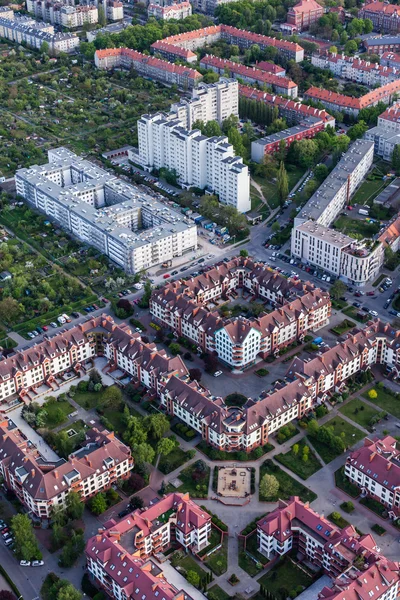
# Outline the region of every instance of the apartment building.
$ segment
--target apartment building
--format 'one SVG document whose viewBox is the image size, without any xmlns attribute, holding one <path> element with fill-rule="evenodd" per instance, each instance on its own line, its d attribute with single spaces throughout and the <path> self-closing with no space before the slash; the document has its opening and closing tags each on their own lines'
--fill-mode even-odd
<svg viewBox="0 0 400 600">
<path fill-rule="evenodd" d="M 168 5 L 164 5 L 156 3 L 151 3 L 148 5 L 147 12 L 149 17 L 154 17 L 161 20 L 168 20 L 172 19 L 177 20 L 181 20 L 187 17 L 192 15 L 192 6 L 190 2 L 185 1 L 183 2 L 178 2 Z"/>
<path fill-rule="evenodd" d="M 325 90 L 320 88 L 312 87 L 307 90 L 304 97 L 323 104 L 329 110 L 337 111 L 357 117 L 361 109 L 373 106 L 381 102 L 389 105 L 400 90 L 400 79 L 398 79 L 369 92 L 359 98 L 355 98 L 334 92 Z"/>
<path fill-rule="evenodd" d="M 259 550 L 269 558 L 282 556 L 293 550 L 331 577 L 332 581 L 318 593 L 318 600 L 335 600 L 377 598 L 381 600 L 392 600 L 398 596 L 400 577 L 400 563 L 386 559 L 381 553 L 373 537 L 369 534 L 360 535 L 351 524 L 342 529 L 336 526 L 310 508 L 309 503 L 302 503 L 297 496 L 293 496 L 287 501 L 280 500 L 278 508 L 261 519 L 257 524 L 257 531 Z"/>
<path fill-rule="evenodd" d="M 175 114 L 181 122 L 182 126 L 189 130 L 192 129 L 195 121 L 199 120 L 205 123 L 212 120 L 218 122 L 221 126 L 223 121 L 232 115 L 239 117 L 239 111 L 238 82 L 234 79 L 221 77 L 218 82 L 210 84 L 201 83 L 193 90 L 191 99 L 182 98 L 179 103 L 172 104 L 170 112 Z"/>
<path fill-rule="evenodd" d="M 182 58 L 189 62 L 196 62 L 197 56 L 193 51 L 206 45 L 210 45 L 220 40 L 226 41 L 227 43 L 238 45 L 241 50 L 246 49 L 256 44 L 263 50 L 271 46 L 277 47 L 278 52 L 290 60 L 294 60 L 300 63 L 304 58 L 304 50 L 299 44 L 254 33 L 223 24 L 208 27 L 194 31 L 186 32 L 165 38 L 152 44 L 152 50 L 164 56 L 169 60 L 174 60 Z"/>
<path fill-rule="evenodd" d="M 33 14 L 36 18 L 52 24 L 56 24 L 69 29 L 81 27 L 86 23 L 95 25 L 98 21 L 98 10 L 95 5 L 81 6 L 80 5 L 74 6 L 67 5 L 62 2 L 50 2 L 46 0 L 26 0 L 26 5 L 27 11 Z"/>
<path fill-rule="evenodd" d="M 250 181 L 248 168 L 243 162 L 242 158 L 235 156 L 234 148 L 225 136 L 207 138 L 198 130 L 188 130 L 183 127 L 181 120 L 172 112 L 168 114 L 158 113 L 154 115 L 142 115 L 137 124 L 138 132 L 138 160 L 145 170 L 159 169 L 163 167 L 175 170 L 178 176 L 180 185 L 187 190 L 192 187 L 205 188 L 210 192 L 217 194 L 221 203 L 233 206 L 240 212 L 247 212 L 251 209 L 250 192 Z"/>
<path fill-rule="evenodd" d="M 373 153 L 374 147 L 372 142 L 364 140 L 358 140 L 352 144 L 336 166 L 318 189 L 308 201 L 295 219 L 295 227 L 309 220 L 315 221 L 316 223 L 325 227 L 329 227 L 346 205 L 368 172 L 373 162 Z"/>
<path fill-rule="evenodd" d="M 397 441 L 392 436 L 388 435 L 381 439 L 377 438 L 373 439 L 365 438 L 363 447 L 351 453 L 346 459 L 345 474 L 352 483 L 360 488 L 362 495 L 370 497 L 384 505 L 387 509 L 391 518 L 396 519 L 400 516 L 400 451 L 396 448 Z"/>
<path fill-rule="evenodd" d="M 14 13 L 13 9 L 8 6 L 1 6 L 0 9 L 0 18 L 11 20 L 15 19 L 14 18 Z"/>
<path fill-rule="evenodd" d="M 362 42 L 368 54 L 375 54 L 382 55 L 387 52 L 400 52 L 400 36 L 392 36 L 387 35 L 383 36 L 379 36 L 375 38 L 368 38 Z"/>
<path fill-rule="evenodd" d="M 126 325 L 116 326 L 111 317 L 102 316 L 90 319 L 83 323 L 32 346 L 26 350 L 20 351 L 9 357 L 0 359 L 0 412 L 7 411 L 8 403 L 18 399 L 28 404 L 32 400 L 41 386 L 48 386 L 49 391 L 57 387 L 56 378 L 60 378 L 65 372 L 82 373 L 92 368 L 92 359 L 98 356 L 105 356 L 109 362 L 109 372 L 120 369 L 140 383 L 158 392 L 161 380 L 167 380 L 172 374 L 186 379 L 188 372 L 180 358 L 169 358 L 164 351 L 158 351 L 155 345 L 142 342 L 140 335 L 132 332 L 130 327 Z"/>
<path fill-rule="evenodd" d="M 205 55 L 200 61 L 200 67 L 206 69 L 210 69 L 221 75 L 229 73 L 229 76 L 239 79 L 245 83 L 255 84 L 270 86 L 275 93 L 289 96 L 291 98 L 296 98 L 298 94 L 298 86 L 290 79 L 286 77 L 276 75 L 256 67 L 248 67 L 242 64 L 227 59 L 223 59 L 212 55 Z"/>
<path fill-rule="evenodd" d="M 15 177 L 17 193 L 25 199 L 29 205 L 43 212 L 79 239 L 95 247 L 129 273 L 136 273 L 197 248 L 197 228 L 194 223 L 132 185 L 126 183 L 86 160 L 82 160 L 64 147 L 48 151 L 49 163 L 41 166 L 35 165 L 17 171 Z"/>
<path fill-rule="evenodd" d="M 188 338 L 204 351 L 215 352 L 221 361 L 236 369 L 243 369 L 254 363 L 258 354 L 264 358 L 298 339 L 302 339 L 309 329 L 315 330 L 327 323 L 330 315 L 330 300 L 328 295 L 308 284 L 302 285 L 286 279 L 262 264 L 238 257 L 228 262 L 217 264 L 214 269 L 186 282 L 173 282 L 154 292 L 150 302 L 150 312 L 155 320 L 178 334 Z M 209 311 L 206 303 L 233 293 L 237 289 L 242 289 L 246 292 L 270 301 L 277 305 L 276 310 L 268 314 L 263 314 L 254 319 L 222 319 L 217 312 Z"/>
<path fill-rule="evenodd" d="M 300 0 L 298 3 L 288 9 L 286 22 L 281 24 L 280 27 L 281 31 L 287 34 L 292 34 L 308 30 L 312 25 L 317 23 L 324 13 L 323 7 L 314 0 Z"/>
<path fill-rule="evenodd" d="M 55 33 L 52 25 L 37 22 L 30 18 L 26 17 L 21 17 L 5 18 L 0 15 L 0 36 L 18 44 L 25 44 L 30 47 L 40 50 L 44 42 L 48 43 L 50 53 L 56 55 L 61 52 L 70 53 L 74 51 L 79 46 L 80 40 L 75 34 L 69 33 Z"/>
<path fill-rule="evenodd" d="M 367 131 L 364 138 L 373 142 L 374 144 L 374 152 L 389 162 L 392 157 L 393 151 L 396 145 L 400 144 L 400 108 L 397 102 L 395 105 L 386 109 L 378 118 L 378 125 Z"/>
<path fill-rule="evenodd" d="M 265 61 L 258 61 L 260 62 L 256 62 L 256 68 L 261 70 L 281 77 L 285 77 L 286 73 L 286 70 L 282 67 L 281 66 L 271 62 Z"/>
<path fill-rule="evenodd" d="M 123 20 L 124 16 L 124 12 L 123 3 L 118 0 L 109 0 L 102 4 L 105 9 L 105 12 L 107 21 L 115 22 Z"/>
<path fill-rule="evenodd" d="M 378 240 L 374 241 L 366 240 L 356 240 L 337 231 L 321 225 L 314 221 L 309 220 L 293 229 L 291 249 L 292 255 L 298 257 L 307 264 L 313 265 L 353 285 L 361 286 L 377 276 L 384 261 L 384 245 Z"/>
<path fill-rule="evenodd" d="M 279 151 L 281 142 L 285 141 L 285 147 L 289 148 L 294 141 L 299 141 L 303 139 L 310 139 L 325 129 L 326 125 L 323 120 L 318 117 L 313 117 L 309 116 L 304 118 L 297 124 L 291 127 L 281 131 L 256 140 L 251 143 L 251 159 L 256 162 L 263 163 L 265 156 L 270 154 L 274 154 Z"/>
<path fill-rule="evenodd" d="M 149 56 L 127 48 L 116 48 L 112 49 L 98 50 L 95 53 L 95 66 L 100 69 L 107 69 L 122 68 L 129 69 L 134 68 L 139 75 L 169 85 L 176 85 L 180 88 L 186 90 L 194 88 L 199 84 L 202 79 L 202 75 L 195 70 L 185 66 L 170 63 L 164 60 Z"/>
<path fill-rule="evenodd" d="M 393 34 L 400 32 L 400 10 L 399 6 L 383 1 L 378 1 L 374 1 L 363 5 L 358 14 L 359 18 L 371 20 L 375 31 L 379 31 L 380 33 Z"/>
<path fill-rule="evenodd" d="M 302 103 L 288 99 L 244 85 L 239 84 L 239 97 L 256 102 L 261 102 L 278 108 L 279 116 L 286 119 L 289 125 L 296 125 L 309 118 L 314 118 L 322 121 L 325 128 L 329 126 L 335 127 L 335 118 L 324 110 L 318 109 Z"/>
<path fill-rule="evenodd" d="M 40 520 L 43 526 L 48 526 L 53 510 L 66 508 L 68 496 L 71 491 L 78 492 L 84 503 L 97 493 L 108 489 L 119 479 L 127 479 L 134 463 L 130 448 L 124 444 L 111 433 L 106 430 L 100 431 L 94 427 L 86 432 L 86 438 L 81 447 L 73 452 L 67 460 L 47 461 L 36 447 L 28 441 L 21 432 L 6 419 L 0 424 L 0 472 L 8 489 L 12 490 L 34 520 Z"/>
<path fill-rule="evenodd" d="M 400 69 L 400 55 L 399 53 L 389 52 L 384 52 L 380 58 L 380 65 L 383 66 L 389 67 L 391 68 Z"/>
<path fill-rule="evenodd" d="M 164 550 L 170 546 L 171 539 L 177 542 L 185 549 L 195 552 L 208 545 L 211 528 L 211 518 L 209 514 L 190 499 L 188 494 L 171 493 L 155 505 L 142 511 L 137 510 L 118 523 L 112 519 L 106 522 L 103 528 L 99 529 L 97 534 L 88 540 L 85 551 L 88 571 L 91 578 L 110 597 L 119 600 L 126 598 L 144 596 L 148 600 L 193 600 L 183 589 L 179 591 L 167 581 L 158 563 L 153 562 L 148 556 Z"/>
<path fill-rule="evenodd" d="M 372 87 L 385 85 L 399 79 L 400 75 L 399 64 L 395 67 L 381 64 L 373 63 L 356 58 L 334 53 L 326 53 L 312 56 L 311 61 L 313 65 L 323 69 L 329 69 L 335 76 L 350 80 L 360 84 Z"/>
</svg>

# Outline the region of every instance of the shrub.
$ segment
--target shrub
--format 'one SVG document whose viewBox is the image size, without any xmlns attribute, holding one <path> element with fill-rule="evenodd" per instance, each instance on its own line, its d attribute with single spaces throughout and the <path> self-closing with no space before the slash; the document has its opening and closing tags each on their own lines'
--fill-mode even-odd
<svg viewBox="0 0 400 600">
<path fill-rule="evenodd" d="M 375 389 L 371 389 L 370 391 L 369 389 L 368 395 L 370 399 L 376 399 L 378 395 Z"/>
</svg>

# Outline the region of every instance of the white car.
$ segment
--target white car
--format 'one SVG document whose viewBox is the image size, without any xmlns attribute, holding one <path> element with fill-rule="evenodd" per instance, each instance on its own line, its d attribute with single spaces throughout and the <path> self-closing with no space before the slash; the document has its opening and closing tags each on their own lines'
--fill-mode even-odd
<svg viewBox="0 0 400 600">
<path fill-rule="evenodd" d="M 33 339 L 35 337 L 32 332 L 28 332 L 27 334 L 29 338 Z"/>
<path fill-rule="evenodd" d="M 223 374 L 223 372 L 219 370 L 214 373 L 214 377 L 218 377 Z"/>
<path fill-rule="evenodd" d="M 378 313 L 377 312 L 373 310 L 369 310 L 369 314 L 374 317 L 378 317 Z"/>
<path fill-rule="evenodd" d="M 132 286 L 137 290 L 141 290 L 143 288 L 143 284 L 139 283 L 137 283 Z"/>
<path fill-rule="evenodd" d="M 31 562 L 29 561 L 24 560 L 20 560 L 20 566 L 27 567 L 31 566 Z"/>
<path fill-rule="evenodd" d="M 34 567 L 44 566 L 44 561 L 42 560 L 36 560 L 34 561 L 33 561 L 31 566 Z"/>
</svg>

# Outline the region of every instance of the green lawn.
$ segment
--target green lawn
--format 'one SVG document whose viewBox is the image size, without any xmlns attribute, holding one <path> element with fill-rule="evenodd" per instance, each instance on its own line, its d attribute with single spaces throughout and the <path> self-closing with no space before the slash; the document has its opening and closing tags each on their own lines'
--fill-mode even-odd
<svg viewBox="0 0 400 600">
<path fill-rule="evenodd" d="M 158 468 L 162 473 L 167 474 L 173 471 L 183 465 L 189 458 L 188 453 L 184 451 L 178 445 L 171 453 L 166 456 L 161 456 L 158 464 Z"/>
<path fill-rule="evenodd" d="M 171 563 L 174 568 L 180 567 L 180 568 L 184 569 L 186 573 L 189 571 L 193 571 L 197 573 L 201 579 L 205 578 L 207 572 L 190 556 L 186 556 L 182 557 L 182 552 L 178 551 L 178 552 L 174 554 L 171 558 Z"/>
<path fill-rule="evenodd" d="M 400 419 L 400 400 L 393 395 L 387 390 L 381 389 L 377 386 L 370 388 L 375 390 L 378 394 L 377 398 L 370 399 L 367 392 L 362 396 L 371 402 L 396 417 Z"/>
<path fill-rule="evenodd" d="M 277 190 L 276 182 L 268 182 L 265 178 L 256 175 L 252 175 L 253 180 L 261 186 L 264 196 L 268 203 L 271 208 L 275 208 L 279 206 L 279 200 Z M 304 174 L 304 169 L 297 167 L 288 166 L 287 170 L 289 186 L 289 192 Z M 255 194 L 259 195 L 256 190 L 255 189 Z"/>
<path fill-rule="evenodd" d="M 312 451 L 312 449 L 308 446 L 309 450 L 308 459 L 305 463 L 303 457 L 303 450 L 306 445 L 303 439 L 299 444 L 295 445 L 299 448 L 297 456 L 293 451 L 293 445 L 288 452 L 284 454 L 282 453 L 275 456 L 276 460 L 305 480 L 312 475 L 322 467 L 320 462 Z"/>
<path fill-rule="evenodd" d="M 343 321 L 333 328 L 330 330 L 334 333 L 339 336 L 342 335 L 350 330 L 356 326 L 356 323 L 353 322 L 347 319 L 344 319 Z"/>
<path fill-rule="evenodd" d="M 360 504 L 362 504 L 381 517 L 386 513 L 387 513 L 387 508 L 375 499 L 369 497 L 365 497 L 360 500 Z"/>
<path fill-rule="evenodd" d="M 239 461 L 243 462 L 257 460 L 267 453 L 274 449 L 273 445 L 268 443 L 261 447 L 259 447 L 248 453 L 241 451 L 230 452 L 222 451 L 212 447 L 203 440 L 196 445 L 196 449 L 208 456 L 211 460 L 230 461 Z"/>
<path fill-rule="evenodd" d="M 57 401 L 57 399 L 45 402 L 42 406 L 42 409 L 46 411 L 47 415 L 45 427 L 49 429 L 52 429 L 60 425 L 66 421 L 69 414 L 70 414 L 74 411 L 74 407 L 67 401 Z"/>
<path fill-rule="evenodd" d="M 324 424 L 325 427 L 333 427 L 333 434 L 342 438 L 348 448 L 364 437 L 364 433 L 359 429 L 353 426 L 343 419 L 337 416 Z M 319 441 L 313 437 L 314 438 L 310 438 L 310 442 L 325 463 L 329 463 L 334 459 L 341 454 Z"/>
<path fill-rule="evenodd" d="M 105 408 L 104 411 L 104 416 L 112 425 L 114 430 L 117 434 L 122 435 L 126 427 L 124 420 L 123 411 L 121 410 L 117 410 L 109 408 Z M 142 418 L 140 414 L 128 405 L 131 415 L 137 417 L 141 419 Z"/>
<path fill-rule="evenodd" d="M 260 573 L 260 568 L 257 564 L 243 549 L 243 545 L 241 544 L 239 549 L 239 553 L 238 562 L 239 566 L 245 571 L 252 577 Z M 267 560 L 265 556 L 264 558 L 265 562 Z M 264 560 L 263 562 L 262 564 L 264 564 Z"/>
<path fill-rule="evenodd" d="M 364 323 L 367 319 L 367 315 L 362 319 L 357 316 L 357 312 L 358 313 L 360 309 L 358 309 L 352 306 L 348 306 L 348 307 L 342 310 L 343 314 L 350 317 L 350 318 L 355 320 L 361 323 Z"/>
<path fill-rule="evenodd" d="M 209 539 L 209 544 L 198 553 L 198 556 L 202 557 L 206 554 L 221 542 L 221 534 L 215 527 L 211 526 L 211 531 Z"/>
<path fill-rule="evenodd" d="M 177 477 L 183 482 L 178 488 L 173 487 L 172 484 L 168 484 L 166 492 L 169 493 L 174 491 L 179 492 L 189 492 L 190 496 L 200 498 L 208 498 L 208 490 L 210 475 L 210 469 L 203 461 L 199 460 L 181 471 Z"/>
<path fill-rule="evenodd" d="M 210 568 L 217 577 L 221 575 L 227 571 L 228 561 L 228 556 L 227 539 L 225 538 L 224 542 L 220 549 L 214 552 L 205 560 L 205 564 Z"/>
<path fill-rule="evenodd" d="M 385 187 L 385 183 L 379 179 L 369 180 L 364 181 L 356 192 L 352 199 L 351 204 L 364 204 L 370 200 L 377 196 L 378 193 Z"/>
<path fill-rule="evenodd" d="M 268 590 L 273 595 L 279 600 L 286 600 L 292 590 L 299 588 L 300 585 L 305 589 L 309 587 L 313 582 L 313 579 L 302 570 L 290 561 L 288 558 L 285 557 L 278 562 L 274 568 L 260 578 L 258 582 Z"/>
<path fill-rule="evenodd" d="M 342 490 L 346 493 L 353 498 L 357 498 L 360 494 L 360 489 L 354 484 L 349 481 L 345 475 L 345 466 L 341 466 L 335 473 L 335 483 L 338 488 Z"/>
<path fill-rule="evenodd" d="M 379 232 L 380 227 L 379 223 L 370 223 L 365 220 L 353 219 L 349 216 L 339 216 L 334 223 L 334 228 L 351 237 L 357 236 L 371 239 L 375 234 Z"/>
<path fill-rule="evenodd" d="M 208 589 L 207 594 L 208 598 L 211 600 L 230 600 L 231 596 L 225 592 L 222 588 L 217 585 L 215 585 Z"/>
<path fill-rule="evenodd" d="M 334 524 L 341 528 L 347 527 L 347 526 L 351 524 L 341 515 L 336 511 L 333 512 L 327 516 L 327 519 L 333 523 Z"/>
<path fill-rule="evenodd" d="M 98 392 L 88 392 L 90 391 L 82 392 L 77 389 L 73 397 L 74 401 L 78 403 L 81 407 L 87 410 L 90 410 L 97 407 L 101 405 L 102 401 L 102 397 L 104 392 L 106 388 L 102 391 Z"/>
<path fill-rule="evenodd" d="M 255 558 L 262 564 L 266 564 L 268 561 L 267 557 L 259 552 L 258 547 L 257 533 L 256 531 L 246 538 L 246 550 Z"/>
<path fill-rule="evenodd" d="M 376 416 L 378 412 L 370 406 L 359 399 L 355 398 L 348 403 L 340 409 L 340 412 L 363 427 L 367 429 L 372 418 Z"/>
<path fill-rule="evenodd" d="M 303 502 L 316 500 L 317 496 L 314 492 L 298 482 L 285 472 L 277 465 L 268 459 L 260 466 L 260 479 L 266 474 L 274 475 L 278 481 L 280 486 L 276 497 L 267 499 L 259 494 L 260 501 L 265 501 L 272 502 L 281 499 L 287 500 L 291 496 L 296 495 L 300 497 Z"/>
</svg>

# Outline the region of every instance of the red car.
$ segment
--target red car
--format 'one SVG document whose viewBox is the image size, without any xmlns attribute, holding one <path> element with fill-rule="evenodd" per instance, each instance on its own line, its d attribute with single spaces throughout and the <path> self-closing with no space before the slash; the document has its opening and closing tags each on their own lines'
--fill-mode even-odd
<svg viewBox="0 0 400 600">
<path fill-rule="evenodd" d="M 375 293 L 373 291 L 367 292 L 366 296 L 367 295 L 368 296 L 375 296 Z"/>
<path fill-rule="evenodd" d="M 44 331 L 48 331 L 49 328 L 47 328 L 49 327 L 44 325 L 42 328 Z"/>
<path fill-rule="evenodd" d="M 354 295 L 356 297 L 360 297 L 363 295 L 359 292 L 355 292 Z"/>
<path fill-rule="evenodd" d="M 353 210 L 353 207 L 349 205 L 345 208 L 348 208 L 346 209 L 350 211 Z"/>
<path fill-rule="evenodd" d="M 163 278 L 166 279 L 170 277 L 170 274 L 166 273 L 168 274 L 164 274 Z"/>
</svg>

